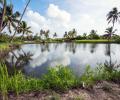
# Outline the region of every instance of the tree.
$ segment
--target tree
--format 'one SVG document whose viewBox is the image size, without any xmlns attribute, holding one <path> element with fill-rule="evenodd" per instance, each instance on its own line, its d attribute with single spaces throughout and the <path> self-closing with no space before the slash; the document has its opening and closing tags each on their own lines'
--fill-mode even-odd
<svg viewBox="0 0 120 100">
<path fill-rule="evenodd" d="M 49 34 L 50 32 L 51 31 L 47 30 L 46 31 L 41 29 L 40 31 L 40 35 L 41 37 L 44 36 L 47 40 L 49 38 Z"/>
<path fill-rule="evenodd" d="M 56 32 L 53 34 L 53 38 L 56 37 L 57 37 L 57 33 Z"/>
<path fill-rule="evenodd" d="M 46 30 L 44 34 L 47 40 L 49 37 L 49 35 L 50 31 L 48 29 L 47 32 Z"/>
<path fill-rule="evenodd" d="M 104 35 L 108 37 L 108 40 L 112 38 L 111 37 L 117 30 L 116 28 L 114 31 L 113 27 L 108 27 L 105 32 L 108 34 Z"/>
<path fill-rule="evenodd" d="M 0 8 L 1 11 L 0 16 L 0 35 L 1 33 L 1 32 L 3 24 L 4 17 L 6 10 L 6 0 L 0 0 L 0 4 L 2 5 L 2 8 Z"/>
<path fill-rule="evenodd" d="M 20 14 L 17 10 L 14 14 L 13 9 L 13 5 L 11 4 L 9 5 L 7 5 L 6 8 L 6 13 L 5 13 L 2 27 L 1 31 L 7 26 L 10 33 L 11 33 L 11 26 L 15 29 L 16 28 L 16 24 L 20 21 L 18 19 L 20 16 Z M 0 11 L 0 13 L 1 13 L 1 12 Z"/>
<path fill-rule="evenodd" d="M 87 39 L 87 33 L 83 33 L 83 37 L 82 35 L 83 39 Z"/>
<path fill-rule="evenodd" d="M 73 30 L 68 32 L 68 36 L 69 38 L 73 38 L 76 37 L 77 33 L 77 32 L 74 28 Z"/>
<path fill-rule="evenodd" d="M 26 35 L 33 32 L 29 29 L 32 27 L 28 27 L 26 22 L 24 21 L 23 20 L 20 24 L 20 26 L 19 26 L 17 31 L 19 32 L 17 33 L 22 33 L 21 40 L 23 38 L 26 33 Z"/>
<path fill-rule="evenodd" d="M 31 0 L 28 0 L 28 1 L 25 7 L 20 19 L 18 23 L 18 26 L 17 26 L 13 35 L 10 41 L 11 43 L 13 41 L 14 37 L 15 36 L 18 29 L 19 25 L 20 24 L 23 17 L 29 4 Z"/>
<path fill-rule="evenodd" d="M 68 37 L 67 31 L 66 31 L 63 37 L 66 38 Z"/>
<path fill-rule="evenodd" d="M 91 30 L 90 34 L 88 36 L 89 39 L 99 39 L 99 37 L 96 30 Z"/>
<path fill-rule="evenodd" d="M 120 13 L 116 7 L 114 8 L 107 14 L 107 18 L 108 24 L 112 22 L 113 26 L 114 29 L 114 27 L 115 22 L 117 22 L 118 21 L 120 17 Z"/>
</svg>

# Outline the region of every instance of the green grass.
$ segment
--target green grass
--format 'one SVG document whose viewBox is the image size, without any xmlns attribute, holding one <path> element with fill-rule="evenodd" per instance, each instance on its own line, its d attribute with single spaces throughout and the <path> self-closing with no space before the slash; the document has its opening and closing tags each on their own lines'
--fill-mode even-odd
<svg viewBox="0 0 120 100">
<path fill-rule="evenodd" d="M 104 40 L 75 40 L 76 43 L 117 43 L 117 42 L 110 40 L 112 41 Z"/>
<path fill-rule="evenodd" d="M 11 46 L 7 43 L 0 43 L 0 51 L 7 50 L 11 47 L 8 46 Z"/>
<path fill-rule="evenodd" d="M 109 70 L 107 67 L 101 66 L 94 70 L 91 69 L 90 66 L 86 67 L 86 70 L 83 75 L 79 77 L 75 76 L 72 70 L 68 67 L 62 66 L 58 66 L 54 68 L 50 67 L 48 70 L 48 73 L 44 75 L 40 78 L 36 78 L 28 77 L 24 76 L 21 72 L 15 73 L 14 75 L 10 76 L 8 74 L 7 68 L 4 64 L 0 64 L 0 91 L 4 98 L 7 94 L 7 93 L 12 92 L 17 93 L 15 94 L 19 95 L 19 93 L 23 93 L 37 91 L 46 90 L 64 91 L 74 88 L 81 87 L 90 87 L 94 85 L 97 81 L 101 81 L 105 80 L 109 81 L 120 82 L 120 71 L 118 70 Z"/>
</svg>

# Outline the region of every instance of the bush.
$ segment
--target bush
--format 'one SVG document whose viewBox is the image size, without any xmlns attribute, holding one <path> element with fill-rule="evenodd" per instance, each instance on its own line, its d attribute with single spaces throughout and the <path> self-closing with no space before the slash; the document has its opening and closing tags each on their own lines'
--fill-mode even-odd
<svg viewBox="0 0 120 100">
<path fill-rule="evenodd" d="M 87 87 L 91 86 L 95 83 L 94 78 L 94 73 L 90 68 L 90 66 L 87 66 L 85 71 L 83 75 L 82 75 L 80 79 L 83 85 L 83 87 Z"/>
<path fill-rule="evenodd" d="M 44 75 L 42 79 L 44 84 L 44 88 L 48 89 L 59 90 L 61 91 L 66 90 L 76 85 L 77 84 L 77 80 L 75 76 L 70 68 L 61 66 L 57 66 L 56 68 L 50 68 L 48 69 L 48 73 L 45 75 Z"/>
</svg>

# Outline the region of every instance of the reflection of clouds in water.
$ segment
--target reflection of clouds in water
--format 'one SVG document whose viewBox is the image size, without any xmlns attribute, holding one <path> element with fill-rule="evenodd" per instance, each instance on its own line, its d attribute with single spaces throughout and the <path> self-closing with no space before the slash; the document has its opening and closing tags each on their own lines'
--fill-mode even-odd
<svg viewBox="0 0 120 100">
<path fill-rule="evenodd" d="M 72 48 L 71 46 L 67 45 L 67 51 L 65 47 L 66 45 L 64 42 L 63 44 L 59 44 L 56 49 L 54 49 L 56 45 L 57 44 L 50 44 L 49 46 L 49 50 L 48 52 L 46 48 L 45 50 L 41 52 L 41 48 L 45 47 L 45 45 L 36 44 L 24 45 L 23 44 L 22 48 L 25 52 L 29 52 L 29 51 L 34 54 L 32 57 L 32 59 L 34 60 L 30 61 L 29 65 L 28 65 L 24 67 L 26 72 L 29 73 L 34 71 L 35 73 L 39 75 L 39 74 L 44 73 L 48 66 L 52 66 L 53 67 L 57 65 L 61 65 L 68 66 L 73 69 L 73 71 L 79 75 L 83 72 L 84 72 L 85 66 L 89 64 L 93 68 L 95 68 L 97 63 L 99 64 L 101 63 L 103 64 L 107 59 L 109 62 L 109 56 L 107 56 L 106 57 L 105 52 L 106 47 L 105 49 L 106 44 L 98 44 L 95 49 L 95 52 L 91 53 L 90 43 L 85 45 L 87 46 L 83 47 L 84 44 L 77 44 L 76 51 L 73 55 L 73 52 L 68 48 Z M 112 44 L 111 48 L 114 53 L 114 55 L 112 52 L 112 60 L 115 61 L 117 60 L 118 64 L 120 61 L 120 55 L 119 50 L 120 46 L 117 44 Z M 17 50 L 13 51 L 17 54 Z M 8 58 L 11 59 L 12 59 L 12 57 Z M 11 53 L 10 55 L 12 55 Z"/>
<path fill-rule="evenodd" d="M 50 64 L 48 65 L 53 66 L 62 65 L 66 66 L 70 65 L 70 61 L 71 63 L 70 58 L 68 53 L 63 53 L 62 56 L 59 52 L 59 55 L 55 56 L 52 57 L 52 56 L 49 58 Z"/>
<path fill-rule="evenodd" d="M 47 51 L 42 53 L 37 51 L 39 51 L 38 49 L 35 53 L 36 56 L 37 54 L 36 58 L 34 55 L 34 59 L 30 62 L 30 67 L 35 68 L 33 67 L 41 66 L 43 64 L 48 62 L 49 67 L 50 66 L 63 65 L 65 65 L 66 66 L 70 64 L 70 61 L 69 52 L 64 52 L 64 48 L 58 48 L 60 49 L 55 50 L 57 51 L 53 50 L 49 52 L 47 52 Z"/>
<path fill-rule="evenodd" d="M 31 61 L 30 62 L 30 67 L 35 68 L 36 66 L 40 66 L 47 61 L 48 52 L 43 52 L 45 53 L 42 53 L 35 58 Z M 37 52 L 36 53 L 37 55 Z"/>
</svg>

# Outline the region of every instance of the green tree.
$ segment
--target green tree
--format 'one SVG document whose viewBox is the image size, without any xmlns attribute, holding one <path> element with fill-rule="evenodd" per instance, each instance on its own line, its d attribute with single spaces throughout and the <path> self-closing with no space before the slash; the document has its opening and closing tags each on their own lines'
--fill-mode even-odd
<svg viewBox="0 0 120 100">
<path fill-rule="evenodd" d="M 113 26 L 114 29 L 114 27 L 115 22 L 117 22 L 118 21 L 120 17 L 120 13 L 116 7 L 114 8 L 107 14 L 107 18 L 108 24 L 112 22 Z"/>
<path fill-rule="evenodd" d="M 106 35 L 108 38 L 108 40 L 112 38 L 111 37 L 117 30 L 116 28 L 114 31 L 113 27 L 109 27 L 104 31 L 108 34 Z"/>
<path fill-rule="evenodd" d="M 77 36 L 77 32 L 74 28 L 73 30 L 68 32 L 68 37 L 71 38 L 75 38 Z"/>
<path fill-rule="evenodd" d="M 56 32 L 53 34 L 53 38 L 57 37 L 57 33 Z"/>
<path fill-rule="evenodd" d="M 1 11 L 0 16 L 0 34 L 1 34 L 3 23 L 4 18 L 6 10 L 6 2 L 7 4 L 6 0 L 0 0 L 0 4 L 3 6 L 0 8 L 0 13 Z"/>
<path fill-rule="evenodd" d="M 28 0 L 28 1 L 25 7 L 20 19 L 19 20 L 18 25 L 15 30 L 15 31 L 10 41 L 11 43 L 13 41 L 14 37 L 15 36 L 18 29 L 19 25 L 21 22 L 24 15 L 29 4 L 31 0 Z"/>
<path fill-rule="evenodd" d="M 46 30 L 44 34 L 46 39 L 50 38 L 49 37 L 50 30 L 47 30 L 47 32 Z"/>
<path fill-rule="evenodd" d="M 18 19 L 20 16 L 20 14 L 17 10 L 14 14 L 13 9 L 13 5 L 11 4 L 9 5 L 7 5 L 6 8 L 6 12 L 4 16 L 3 25 L 1 32 L 6 26 L 7 26 L 10 33 L 11 33 L 11 26 L 15 29 L 16 28 L 16 24 L 20 21 Z M 1 13 L 1 12 L 0 11 L 0 13 Z"/>
<path fill-rule="evenodd" d="M 18 28 L 18 33 L 22 33 L 21 40 L 23 38 L 26 33 L 27 36 L 30 32 L 31 33 L 33 32 L 29 29 L 32 27 L 28 27 L 26 22 L 24 21 L 23 20 L 20 24 L 20 26 Z"/>
<path fill-rule="evenodd" d="M 67 31 L 66 31 L 63 37 L 65 38 L 69 38 L 68 37 Z"/>
<path fill-rule="evenodd" d="M 99 35 L 98 35 L 96 30 L 91 30 L 90 34 L 88 36 L 89 39 L 99 39 Z"/>
</svg>

